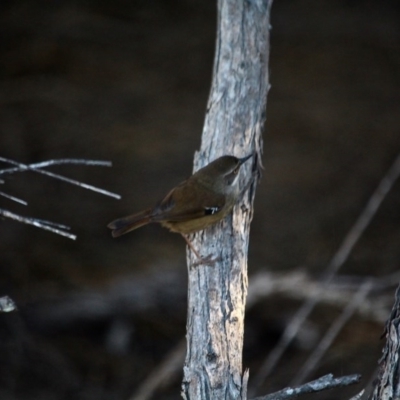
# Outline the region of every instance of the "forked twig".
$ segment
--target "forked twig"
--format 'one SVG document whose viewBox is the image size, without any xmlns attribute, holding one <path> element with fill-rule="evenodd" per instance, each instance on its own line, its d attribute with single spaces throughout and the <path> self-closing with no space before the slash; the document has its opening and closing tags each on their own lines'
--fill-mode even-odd
<svg viewBox="0 0 400 400">
<path fill-rule="evenodd" d="M 94 186 L 86 184 L 82 182 L 57 174 L 42 169 L 40 169 L 50 165 L 63 164 L 72 164 L 85 165 L 94 166 L 92 165 L 101 166 L 111 166 L 112 164 L 108 162 L 92 160 L 72 159 L 49 160 L 47 161 L 35 164 L 23 164 L 0 156 L 0 161 L 11 164 L 16 166 L 18 168 L 11 168 L 0 170 L 0 174 L 6 174 L 18 172 L 27 171 L 27 170 L 46 175 L 59 180 L 90 190 L 118 199 L 122 197 L 119 195 Z"/>
<path fill-rule="evenodd" d="M 120 200 L 121 196 L 103 189 L 57 174 L 41 169 L 53 165 L 69 164 L 93 166 L 112 166 L 111 162 L 107 161 L 76 159 L 54 159 L 32 164 L 23 164 L 7 158 L 0 157 L 0 162 L 2 162 L 14 165 L 14 167 L 2 169 L 0 171 L 0 175 L 4 175 L 19 172 L 31 171 L 45 175 L 83 188 L 97 192 Z M 40 219 L 25 217 L 4 209 L 0 209 L 0 215 L 17 221 L 23 223 L 35 226 L 42 229 L 47 230 L 70 239 L 75 240 L 77 236 L 64 231 L 70 229 L 68 226 Z M 0 191 L 0 195 L 11 200 L 27 206 L 27 202 L 16 197 Z"/>
</svg>

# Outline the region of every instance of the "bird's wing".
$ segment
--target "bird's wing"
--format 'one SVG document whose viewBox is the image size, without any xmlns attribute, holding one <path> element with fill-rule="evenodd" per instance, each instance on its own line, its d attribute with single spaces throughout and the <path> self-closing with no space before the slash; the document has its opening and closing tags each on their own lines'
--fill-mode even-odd
<svg viewBox="0 0 400 400">
<path fill-rule="evenodd" d="M 157 204 L 153 211 L 152 220 L 155 221 L 184 221 L 199 218 L 219 212 L 225 204 L 225 200 L 224 196 L 213 193 L 205 188 L 198 185 L 187 185 L 187 180 L 173 189 L 166 195 L 162 201 Z"/>
</svg>

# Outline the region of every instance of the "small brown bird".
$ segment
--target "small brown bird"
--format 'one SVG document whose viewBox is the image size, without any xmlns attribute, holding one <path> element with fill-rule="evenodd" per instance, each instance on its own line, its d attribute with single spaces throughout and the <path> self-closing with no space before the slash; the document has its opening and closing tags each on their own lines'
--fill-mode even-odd
<svg viewBox="0 0 400 400">
<path fill-rule="evenodd" d="M 174 188 L 160 201 L 153 208 L 149 208 L 141 212 L 118 219 L 108 224 L 108 228 L 112 229 L 112 236 L 117 237 L 150 223 L 157 222 L 171 231 L 181 233 L 191 249 L 201 259 L 198 253 L 185 235 L 199 231 L 221 220 L 231 211 L 239 196 L 240 192 L 238 176 L 241 165 L 252 156 L 252 154 L 243 158 L 237 158 L 233 156 L 222 156 L 196 172 L 189 178 Z"/>
</svg>

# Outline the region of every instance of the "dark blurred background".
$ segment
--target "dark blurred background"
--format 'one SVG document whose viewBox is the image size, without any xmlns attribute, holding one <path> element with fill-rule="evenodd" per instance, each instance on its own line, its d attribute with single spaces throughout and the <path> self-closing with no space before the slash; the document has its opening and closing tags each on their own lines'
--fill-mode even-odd
<svg viewBox="0 0 400 400">
<path fill-rule="evenodd" d="M 20 214 L 70 225 L 79 238 L 75 242 L 36 228 L 5 219 L 0 221 L 0 295 L 8 294 L 17 302 L 20 312 L 0 315 L 0 398 L 5 399 L 128 399 L 161 361 L 184 337 L 186 317 L 185 241 L 157 226 L 149 226 L 114 241 L 105 226 L 115 218 L 150 206 L 191 172 L 193 155 L 199 147 L 206 102 L 210 86 L 216 26 L 216 3 L 197 0 L 108 1 L 100 0 L 70 1 L 5 0 L 0 3 L 1 60 L 0 69 L 0 155 L 26 164 L 57 158 L 111 159 L 113 168 L 63 165 L 50 170 L 123 195 L 120 201 L 33 173 L 18 173 L 4 177 L 0 190 L 27 200 L 27 208 L 0 197 L 0 207 Z M 271 81 L 264 138 L 264 176 L 258 188 L 250 243 L 249 278 L 262 271 L 286 275 L 303 269 L 317 280 L 399 151 L 400 7 L 398 1 L 275 0 L 272 10 L 270 74 Z M 386 277 L 400 268 L 400 187 L 397 182 L 341 271 L 342 280 L 360 281 L 367 276 Z M 331 371 L 337 375 L 362 372 L 365 385 L 374 373 L 383 343 L 380 339 L 383 322 L 356 313 L 331 347 L 312 378 Z M 283 293 L 257 302 L 247 313 L 244 367 L 250 367 L 250 381 L 301 301 Z M 286 387 L 324 331 L 343 309 L 338 306 L 321 304 L 312 315 L 302 344 L 295 341 L 259 394 Z M 156 399 L 178 399 L 181 375 L 178 370 L 156 393 Z M 338 392 L 330 392 L 311 398 L 338 399 Z M 385 293 L 389 306 L 394 290 L 391 286 Z M 362 386 L 340 392 L 350 396 Z"/>
</svg>

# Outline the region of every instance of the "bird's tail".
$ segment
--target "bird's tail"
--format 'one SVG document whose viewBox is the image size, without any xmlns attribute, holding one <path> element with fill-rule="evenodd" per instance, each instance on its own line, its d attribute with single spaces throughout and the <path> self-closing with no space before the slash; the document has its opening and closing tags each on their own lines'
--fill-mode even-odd
<svg viewBox="0 0 400 400">
<path fill-rule="evenodd" d="M 147 209 L 136 214 L 130 215 L 113 221 L 106 226 L 112 230 L 112 237 L 118 237 L 133 230 L 134 230 L 151 222 L 151 217 L 152 209 Z"/>
</svg>

